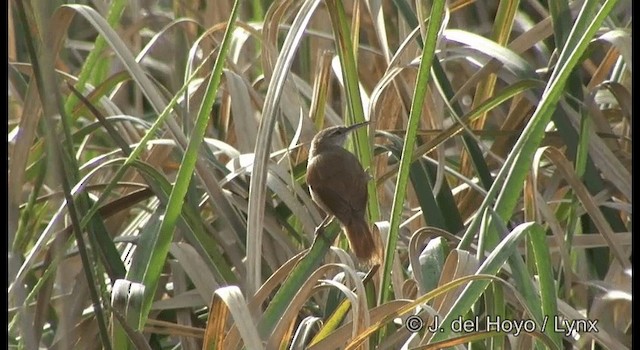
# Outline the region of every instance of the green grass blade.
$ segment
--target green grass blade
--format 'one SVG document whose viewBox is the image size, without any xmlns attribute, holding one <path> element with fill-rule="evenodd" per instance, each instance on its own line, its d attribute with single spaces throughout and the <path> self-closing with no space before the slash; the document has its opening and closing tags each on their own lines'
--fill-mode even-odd
<svg viewBox="0 0 640 350">
<path fill-rule="evenodd" d="M 541 303 L 543 317 L 553 321 L 554 316 L 558 315 L 557 299 L 554 273 L 551 263 L 551 255 L 545 239 L 545 231 L 539 226 L 534 226 L 532 233 L 528 236 L 533 248 L 535 263 L 539 280 Z M 561 334 L 554 331 L 552 327 L 546 327 L 545 332 L 556 345 L 561 348 L 562 342 Z"/>
<path fill-rule="evenodd" d="M 347 120 L 349 124 L 353 124 L 365 121 L 365 114 L 362 102 L 360 91 L 358 71 L 356 65 L 356 58 L 352 40 L 350 36 L 349 24 L 346 18 L 344 3 L 340 0 L 327 0 L 327 7 L 331 18 L 334 37 L 337 46 L 338 56 L 340 60 L 343 79 L 345 87 L 347 112 Z M 373 158 L 369 139 L 365 130 L 363 128 L 354 132 L 356 154 L 358 155 L 364 169 L 370 169 L 371 167 Z M 380 214 L 380 210 L 377 198 L 378 197 L 375 182 L 370 180 L 368 183 L 368 210 L 370 222 L 378 221 Z"/>
<path fill-rule="evenodd" d="M 278 115 L 279 105 L 286 79 L 293 61 L 294 55 L 299 45 L 306 26 L 319 3 L 319 0 L 310 0 L 303 3 L 283 44 L 283 50 L 280 54 L 274 68 L 265 99 L 255 152 L 255 158 L 249 192 L 249 205 L 247 217 L 247 272 L 248 276 L 247 287 L 247 293 L 251 295 L 260 287 L 262 278 L 261 273 L 262 242 L 264 211 L 264 204 L 266 200 L 266 181 L 268 169 L 269 155 L 271 148 L 271 140 Z"/>
<path fill-rule="evenodd" d="M 97 71 L 104 72 L 105 63 L 106 63 L 103 57 L 105 47 L 107 42 L 104 37 L 99 36 L 95 41 L 93 51 L 92 49 L 84 64 L 75 87 L 82 92 L 87 84 L 98 85 L 95 83 L 103 81 L 104 76 L 95 72 Z M 106 20 L 109 27 L 113 27 L 120 19 L 128 2 L 124 0 L 114 0 L 111 4 Z M 67 99 L 64 108 L 69 114 L 78 101 L 77 97 L 71 94 Z"/>
<path fill-rule="evenodd" d="M 182 162 L 178 171 L 177 179 L 169 197 L 169 201 L 157 235 L 153 243 L 152 254 L 146 264 L 147 269 L 141 273 L 130 276 L 133 280 L 143 282 L 147 289 L 138 326 L 139 330 L 145 322 L 153 301 L 156 287 L 164 264 L 178 219 L 180 215 L 185 198 L 194 171 L 199 148 L 203 140 L 210 112 L 215 100 L 231 38 L 231 34 L 234 30 L 237 13 L 238 1 L 236 1 L 227 25 L 224 38 L 207 85 L 206 93 L 196 120 L 195 126 Z"/>
<path fill-rule="evenodd" d="M 426 93 L 431 64 L 434 59 L 436 46 L 444 15 L 445 1 L 434 1 L 430 14 L 430 19 L 425 39 L 425 43 L 418 72 L 405 140 L 403 147 L 401 162 L 395 189 L 393 204 L 390 219 L 390 229 L 386 244 L 383 273 L 381 285 L 385 287 L 380 290 L 379 304 L 385 303 L 390 300 L 390 274 L 402 216 L 402 211 L 406 195 L 406 188 L 408 184 L 411 161 L 413 156 L 416 134 Z"/>
<path fill-rule="evenodd" d="M 561 53 L 557 67 L 543 94 L 542 99 L 522 134 L 514 146 L 498 175 L 494 184 L 479 209 L 480 213 L 491 203 L 493 198 L 498 194 L 495 204 L 495 212 L 504 220 L 509 220 L 522 189 L 524 179 L 530 168 L 530 160 L 543 137 L 545 129 L 563 92 L 565 84 L 571 72 L 580 60 L 582 55 L 594 34 L 606 16 L 615 4 L 615 0 L 606 1 L 596 17 L 592 19 L 579 16 L 578 22 L 590 21 L 587 32 L 579 32 L 574 28 L 569 41 Z M 467 242 L 477 229 L 481 219 L 477 215 L 466 231 L 462 242 Z"/>
</svg>

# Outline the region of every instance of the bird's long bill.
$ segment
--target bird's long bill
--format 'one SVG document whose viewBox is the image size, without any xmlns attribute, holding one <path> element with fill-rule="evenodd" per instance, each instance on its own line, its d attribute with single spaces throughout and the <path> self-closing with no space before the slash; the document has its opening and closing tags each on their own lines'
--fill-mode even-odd
<svg viewBox="0 0 640 350">
<path fill-rule="evenodd" d="M 369 124 L 369 121 L 367 121 L 359 123 L 346 127 L 348 132 L 354 131 L 355 130 L 363 126 L 365 126 Z"/>
</svg>

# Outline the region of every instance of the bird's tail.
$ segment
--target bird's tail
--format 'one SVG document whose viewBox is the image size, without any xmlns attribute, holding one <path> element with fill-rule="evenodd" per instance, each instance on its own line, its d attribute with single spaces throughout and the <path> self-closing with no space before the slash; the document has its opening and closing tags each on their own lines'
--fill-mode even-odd
<svg viewBox="0 0 640 350">
<path fill-rule="evenodd" d="M 359 260 L 371 266 L 382 263 L 383 257 L 383 246 L 382 241 L 379 235 L 374 235 L 371 231 L 365 220 L 352 220 L 350 224 L 344 226 L 351 250 L 353 251 Z"/>
</svg>

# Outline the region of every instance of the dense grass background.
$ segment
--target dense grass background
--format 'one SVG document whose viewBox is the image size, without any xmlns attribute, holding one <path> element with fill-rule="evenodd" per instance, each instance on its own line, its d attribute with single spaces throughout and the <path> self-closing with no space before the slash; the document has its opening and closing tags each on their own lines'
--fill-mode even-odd
<svg viewBox="0 0 640 350">
<path fill-rule="evenodd" d="M 9 348 L 100 349 L 213 349 L 456 348 L 460 349 L 631 348 L 631 1 L 404 1 L 168 1 L 17 1 L 9 1 L 8 306 Z M 336 222 L 314 243 L 314 231 L 325 215 L 312 203 L 304 180 L 308 145 L 317 130 L 332 125 L 350 124 L 369 119 L 370 127 L 355 134 L 348 145 L 370 173 L 368 219 L 386 244 L 385 264 L 371 271 L 354 260 Z M 486 322 L 499 318 L 527 330 L 498 331 Z M 460 333 L 454 326 L 466 318 L 475 326 Z M 442 329 L 429 331 L 434 320 Z"/>
</svg>

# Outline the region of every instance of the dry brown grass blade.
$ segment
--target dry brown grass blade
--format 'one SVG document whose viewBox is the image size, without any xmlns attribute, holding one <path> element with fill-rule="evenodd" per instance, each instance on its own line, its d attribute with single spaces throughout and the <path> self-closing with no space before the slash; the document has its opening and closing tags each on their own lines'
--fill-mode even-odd
<svg viewBox="0 0 640 350">
<path fill-rule="evenodd" d="M 467 251 L 455 249 L 450 252 L 446 259 L 438 285 L 442 285 L 462 277 L 475 274 L 477 271 L 480 264 L 477 258 Z M 433 307 L 438 313 L 443 315 L 448 313 L 458 296 L 466 286 L 463 285 L 449 292 L 436 296 L 433 301 Z"/>
<path fill-rule="evenodd" d="M 617 62 L 619 58 L 619 54 L 615 47 L 611 47 L 607 52 L 600 65 L 598 65 L 596 72 L 592 75 L 591 79 L 587 85 L 587 89 L 590 90 L 594 89 L 596 86 L 602 83 L 609 78 L 610 73 L 613 67 Z"/>
<path fill-rule="evenodd" d="M 209 267 L 203 259 L 194 248 L 190 244 L 183 242 L 176 242 L 171 244 L 170 252 L 178 261 L 181 266 L 194 284 L 196 289 L 204 301 L 211 295 L 211 293 L 220 287 L 219 283 L 211 272 Z"/>
<path fill-rule="evenodd" d="M 276 344 L 280 344 L 286 339 L 285 335 L 287 330 L 295 320 L 295 316 L 310 297 L 316 289 L 317 282 L 325 275 L 337 269 L 343 271 L 352 280 L 356 287 L 357 293 L 352 293 L 349 288 L 341 289 L 351 301 L 352 305 L 351 311 L 354 319 L 353 334 L 357 334 L 369 326 L 368 322 L 370 318 L 368 316 L 369 311 L 366 304 L 366 297 L 362 282 L 358 277 L 355 270 L 343 264 L 325 264 L 317 269 L 312 273 L 301 287 L 299 292 L 295 295 L 272 333 L 267 344 L 267 348 L 275 348 Z"/>
<path fill-rule="evenodd" d="M 193 289 L 179 294 L 174 294 L 174 296 L 168 299 L 163 299 L 155 301 L 152 306 L 152 311 L 158 311 L 174 309 L 184 309 L 195 308 L 206 304 L 206 301 L 202 300 L 197 290 Z"/>
<path fill-rule="evenodd" d="M 619 83 L 615 82 L 606 82 L 602 84 L 613 94 L 617 101 L 622 112 L 622 116 L 626 119 L 630 121 L 632 114 L 632 99 L 631 92 L 628 87 L 626 87 Z"/>
<path fill-rule="evenodd" d="M 619 190 L 621 194 L 629 199 L 632 193 L 631 184 L 631 174 L 616 155 L 616 151 L 620 146 L 614 142 L 606 142 L 591 128 L 587 135 L 582 136 L 589 138 L 589 154 L 603 177 L 610 182 Z M 580 117 L 573 113 L 568 113 L 572 125 L 578 129 L 580 124 Z M 599 114 L 591 108 L 593 115 Z M 607 127 L 609 134 L 612 134 L 611 128 Z M 613 143 L 613 148 L 608 147 Z M 563 102 L 562 106 L 567 106 Z M 592 107 L 592 103 L 588 103 Z M 598 119 L 596 116 L 594 119 Z"/>
<path fill-rule="evenodd" d="M 602 137 L 602 141 L 610 151 L 617 157 L 628 172 L 631 172 L 631 135 L 630 130 L 632 110 L 632 99 L 631 94 L 627 87 L 619 83 L 613 82 L 605 82 L 595 88 L 586 98 L 586 104 L 589 110 L 594 132 L 598 136 Z"/>
<path fill-rule="evenodd" d="M 179 262 L 174 260 L 168 261 L 172 273 L 173 287 L 173 295 L 183 294 L 190 289 L 190 283 L 184 270 Z M 175 310 L 175 323 L 182 327 L 188 327 L 193 328 L 194 321 L 191 317 L 191 308 L 183 308 Z M 193 350 L 200 349 L 201 347 L 194 338 L 184 335 L 179 335 L 179 342 L 184 350 Z M 205 305 L 207 304 L 203 301 L 200 305 Z M 147 326 L 150 324 L 147 320 Z M 152 310 L 154 306 L 152 303 Z"/>
<path fill-rule="evenodd" d="M 310 110 L 310 118 L 314 123 L 317 130 L 320 130 L 324 128 L 325 111 L 331 78 L 331 62 L 335 53 L 331 51 L 324 51 L 319 55 L 318 64 L 314 75 L 315 77 L 313 84 L 313 93 L 309 110 Z"/>
<path fill-rule="evenodd" d="M 16 53 L 16 44 L 14 22 L 13 20 L 12 3 L 8 2 L 7 6 L 9 7 L 7 11 L 8 15 L 8 30 L 7 34 L 8 38 L 8 61 L 15 61 L 17 56 Z"/>
<path fill-rule="evenodd" d="M 238 286 L 227 286 L 216 290 L 213 295 L 210 308 L 204 339 L 203 349 L 222 349 L 225 331 L 225 327 L 226 321 L 230 313 L 232 317 L 233 323 L 237 326 L 242 339 L 246 347 L 250 349 L 262 349 L 263 345 L 252 317 L 243 295 Z"/>
<path fill-rule="evenodd" d="M 388 63 L 392 55 L 391 50 L 389 46 L 389 40 L 386 32 L 385 23 L 385 9 L 383 5 L 385 3 L 382 1 L 367 1 L 365 4 L 370 15 L 371 19 L 371 24 L 375 31 L 375 37 L 378 41 L 377 42 L 378 47 L 382 50 L 384 59 Z"/>
<path fill-rule="evenodd" d="M 578 249 L 587 249 L 603 247 L 608 247 L 607 240 L 601 235 L 595 234 L 587 234 L 575 236 L 572 239 L 571 246 L 573 250 Z M 615 241 L 621 246 L 628 247 L 632 245 L 633 236 L 632 232 L 618 232 L 613 235 Z M 554 237 L 546 237 L 547 244 L 551 252 L 556 252 L 561 249 L 557 243 L 557 239 Z"/>
<path fill-rule="evenodd" d="M 507 47 L 509 49 L 515 53 L 520 54 L 532 48 L 540 42 L 546 39 L 553 34 L 553 29 L 550 17 L 547 17 L 527 31 L 514 39 Z M 451 102 L 455 101 L 467 94 L 469 94 L 471 89 L 478 84 L 478 82 L 485 78 L 490 74 L 496 73 L 502 66 L 502 63 L 496 59 L 491 59 L 489 62 L 467 79 L 464 83 L 456 92 Z"/>
<path fill-rule="evenodd" d="M 113 320 L 116 320 L 125 331 L 132 343 L 137 349 L 146 350 L 151 350 L 151 348 L 142 334 L 142 333 L 134 329 L 129 325 L 128 325 L 126 320 L 119 310 L 112 310 L 112 320 L 112 324 L 117 323 Z"/>
<path fill-rule="evenodd" d="M 42 335 L 42 329 L 47 320 L 48 307 L 50 305 L 54 290 L 54 286 L 55 280 L 52 278 L 48 278 L 44 283 L 39 292 L 36 301 L 36 307 L 33 316 L 33 325 L 35 336 L 33 340 L 36 343 L 40 343 Z M 61 254 L 55 246 L 48 250 L 44 262 L 44 266 L 48 266 L 52 263 L 53 255 Z"/>
<path fill-rule="evenodd" d="M 585 340 L 596 340 L 607 348 L 610 349 L 631 349 L 607 332 L 603 330 L 596 332 L 588 332 L 580 333 L 581 338 L 580 343 L 587 347 Z M 581 320 L 585 319 L 585 315 L 573 307 L 565 301 L 561 299 L 558 299 L 558 309 L 565 318 L 571 320 Z M 578 344 L 577 344 L 578 348 L 583 348 Z"/>
<path fill-rule="evenodd" d="M 287 236 L 287 232 L 283 231 L 278 218 L 273 210 L 265 210 L 263 225 L 266 234 L 264 236 L 262 245 L 263 249 L 262 257 L 266 260 L 270 268 L 275 270 L 297 252 L 298 246 L 294 244 L 294 241 Z M 248 204 L 247 198 L 245 198 L 235 196 L 231 198 L 236 207 L 240 208 L 245 215 Z M 246 275 L 246 268 L 241 268 L 238 270 L 243 271 L 243 275 Z"/>
<path fill-rule="evenodd" d="M 257 132 L 259 124 L 257 118 L 257 112 L 253 105 L 248 91 L 250 87 L 246 85 L 242 76 L 230 70 L 224 70 L 223 72 L 227 86 L 228 91 L 226 94 L 226 99 L 230 99 L 230 110 L 233 114 L 233 126 L 237 142 L 236 143 L 237 150 L 242 153 L 248 153 L 253 151 L 255 147 L 255 141 L 257 138 Z"/>
<path fill-rule="evenodd" d="M 118 213 L 130 208 L 153 195 L 152 191 L 148 187 L 140 190 L 127 194 L 101 206 L 98 212 L 104 219 L 112 217 Z M 74 227 L 70 224 L 54 234 L 54 236 L 70 234 Z"/>
<path fill-rule="evenodd" d="M 618 51 L 624 62 L 629 68 L 628 69 L 629 73 L 631 73 L 632 61 L 632 37 L 630 32 L 628 28 L 621 27 L 606 31 L 606 32 L 597 38 L 597 40 L 602 42 L 606 42 L 612 45 Z"/>
<path fill-rule="evenodd" d="M 540 172 L 542 168 L 541 164 L 542 152 L 536 152 L 532 164 L 532 177 L 525 182 L 525 193 L 528 193 L 530 198 L 524 200 L 529 200 L 533 203 L 534 211 L 531 218 L 527 218 L 528 221 L 544 222 L 548 224 L 552 232 L 553 236 L 548 238 L 559 250 L 562 261 L 562 265 L 564 269 L 566 282 L 570 285 L 572 281 L 576 278 L 571 268 L 571 261 L 569 257 L 569 252 L 566 248 L 564 242 L 565 233 L 557 219 L 538 190 L 541 180 Z M 565 289 L 565 296 L 568 297 L 571 291 L 570 289 Z"/>
<path fill-rule="evenodd" d="M 254 311 L 252 315 L 255 323 L 260 318 L 262 310 L 262 306 L 272 293 L 286 278 L 302 257 L 303 258 L 306 253 L 306 249 L 297 254 L 286 262 L 269 277 L 258 290 L 255 295 L 250 298 L 248 305 L 249 309 Z M 240 344 L 240 335 L 236 326 L 232 325 L 224 340 L 224 349 L 237 349 Z"/>
<path fill-rule="evenodd" d="M 315 350 L 328 349 L 343 348 L 346 343 L 352 338 L 352 333 L 353 327 L 352 322 L 348 322 L 338 328 L 327 337 L 321 340 L 317 343 L 309 347 L 308 350 Z M 386 316 L 395 312 L 410 302 L 410 300 L 397 299 L 385 304 L 369 310 L 370 317 L 370 321 L 372 324 L 383 320 Z"/>
<path fill-rule="evenodd" d="M 607 242 L 614 256 L 621 265 L 626 269 L 630 267 L 628 256 L 615 239 L 614 233 L 609 224 L 596 204 L 593 198 L 585 186 L 577 177 L 570 163 L 559 150 L 551 147 L 544 148 L 544 155 L 552 161 L 562 176 L 570 185 L 588 213 L 601 234 Z"/>
<path fill-rule="evenodd" d="M 509 111 L 506 117 L 500 127 L 500 131 L 511 135 L 510 137 L 498 138 L 496 140 L 491 146 L 491 152 L 505 158 L 512 146 L 513 142 L 521 132 L 533 112 L 534 104 L 528 99 L 523 96 L 515 96 L 513 102 L 509 107 Z"/>
<path fill-rule="evenodd" d="M 20 205 L 23 186 L 24 184 L 24 175 L 31 150 L 31 146 L 34 140 L 41 113 L 41 104 L 36 85 L 35 83 L 29 85 L 25 96 L 22 96 L 23 102 L 22 116 L 20 117 L 18 126 L 21 137 L 15 138 L 15 143 L 9 142 L 8 187 L 8 208 L 9 212 L 8 219 L 8 245 L 12 246 L 14 236 L 18 228 L 19 213 L 18 206 Z"/>
<path fill-rule="evenodd" d="M 163 334 L 170 334 L 176 336 L 180 336 L 203 339 L 204 338 L 205 330 L 201 328 L 187 326 L 170 322 L 154 319 L 148 319 L 145 327 L 145 331 L 151 331 Z"/>
<path fill-rule="evenodd" d="M 99 337 L 98 330 L 93 321 L 93 318 L 85 318 L 79 320 L 77 324 L 71 325 L 68 328 L 68 332 L 64 334 L 53 342 L 51 348 L 56 349 L 69 349 L 73 348 L 82 349 L 95 349 L 97 344 L 96 340 Z"/>
<path fill-rule="evenodd" d="M 487 196 L 476 177 L 462 175 L 460 131 L 479 143 L 490 173 L 496 174 L 540 99 L 537 85 L 492 109 L 482 130 L 449 128 L 456 118 L 442 104 L 458 102 L 464 112 L 520 80 L 512 74 L 513 62 L 527 61 L 527 72 L 543 86 L 552 70 L 562 70 L 555 47 L 562 40 L 551 16 L 554 4 L 531 1 L 517 8 L 513 20 L 498 22 L 497 2 L 458 0 L 448 2 L 446 30 L 503 43 L 488 31 L 503 33 L 514 58 L 499 63 L 491 52 L 473 53 L 474 41 L 456 45 L 446 33 L 436 54 L 456 96 L 446 102 L 431 85 L 420 122 L 420 143 L 443 153 L 421 151 L 422 160 L 439 166 L 435 186 L 410 189 L 404 204 L 399 244 L 393 248 L 390 288 L 395 300 L 367 311 L 360 305 L 365 299 L 342 272 L 355 266 L 342 238 L 325 257 L 325 274 L 313 275 L 301 291 L 298 287 L 311 273 L 301 276 L 273 315 L 277 292 L 300 263 L 321 214 L 310 199 L 303 177 L 307 143 L 322 126 L 342 124 L 350 103 L 345 99 L 340 60 L 332 51 L 343 37 L 350 37 L 357 63 L 356 79 L 365 105 L 364 116 L 378 133 L 370 174 L 379 181 L 374 205 L 379 209 L 378 225 L 384 238 L 394 192 L 397 160 L 386 147 L 403 139 L 421 52 L 420 36 L 429 20 L 425 2 L 369 0 L 344 2 L 344 22 L 351 29 L 337 39 L 328 25 L 330 7 L 320 0 L 243 2 L 225 64 L 224 76 L 206 134 L 206 153 L 198 162 L 189 197 L 202 221 L 203 246 L 178 232 L 159 284 L 162 298 L 152 304 L 153 316 L 142 331 L 118 330 L 118 314 L 107 315 L 120 340 L 137 338 L 134 347 L 199 349 L 203 343 L 202 314 L 210 311 L 208 343 L 222 349 L 304 348 L 335 349 L 376 344 L 379 350 L 431 346 L 432 333 L 410 333 L 406 326 L 408 316 L 418 316 L 429 326 L 437 312 L 446 313 L 457 287 L 477 279 L 492 280 L 499 274 L 505 301 L 496 305 L 508 318 L 528 317 L 537 301 L 524 300 L 519 293 L 522 284 L 536 295 L 543 279 L 520 271 L 509 260 L 492 276 L 477 276 L 474 266 L 492 252 L 476 257 L 476 243 L 449 255 L 440 283 L 462 276 L 447 292 L 421 293 L 422 278 L 430 290 L 435 283 L 426 268 L 415 276 L 423 248 L 433 233 L 457 243 L 461 238 L 426 226 L 415 195 L 449 181 L 453 203 L 466 228 L 477 211 L 477 199 Z M 204 83 L 219 47 L 233 1 L 94 1 L 83 5 L 66 1 L 44 2 L 8 2 L 9 74 L 9 297 L 9 345 L 21 348 L 99 348 L 98 331 L 83 273 L 58 181 L 42 170 L 48 165 L 41 106 L 33 70 L 48 46 L 57 81 L 83 82 L 86 57 L 101 56 L 83 93 L 131 148 L 146 134 L 151 138 L 138 160 L 172 183 L 196 112 L 204 97 Z M 564 337 L 563 345 L 575 348 L 632 348 L 631 271 L 618 262 L 631 256 L 632 108 L 630 1 L 605 0 L 600 9 L 613 9 L 575 68 L 584 78 L 585 96 L 578 101 L 567 87 L 559 99 L 576 103 L 560 112 L 572 118 L 578 139 L 591 142 L 588 155 L 604 187 L 594 194 L 574 186 L 575 166 L 563 159 L 552 161 L 548 151 L 540 150 L 532 160 L 533 169 L 508 223 L 535 222 L 542 226 L 550 258 L 552 286 L 545 277 L 546 296 L 556 294 L 561 307 L 550 312 L 570 320 L 599 319 L 599 332 Z M 83 104 L 76 104 L 67 118 L 54 118 L 53 128 L 71 132 L 67 158 L 77 160 L 78 192 L 98 197 L 122 162 L 121 147 Z M 131 253 L 145 248 L 138 235 L 162 206 L 136 169 L 129 169 L 97 210 L 126 270 L 132 270 Z M 334 293 L 357 305 L 338 325 L 325 325 L 318 344 L 308 345 L 319 324 L 328 322 Z M 270 165 L 253 184 L 267 185 L 264 198 L 247 193 L 255 155 L 267 151 Z M 247 243 L 257 236 L 246 230 L 247 204 L 253 200 L 258 207 L 266 205 L 263 217 L 255 218 L 265 239 L 247 251 Z M 226 292 L 215 268 L 201 253 L 214 254 L 223 250 L 224 269 L 235 277 L 236 291 Z M 495 345 L 490 335 L 468 334 L 445 343 L 460 350 Z M 586 214 L 600 225 L 565 240 L 567 227 Z M 564 151 L 567 141 L 550 124 L 541 144 Z M 95 260 L 90 270 L 99 272 L 98 290 L 114 291 L 115 282 Z M 533 337 L 502 336 L 505 347 L 529 349 L 535 345 Z M 285 39 L 291 32 L 302 38 L 282 70 L 276 62 L 290 47 Z M 270 147 L 261 147 L 257 137 L 262 119 L 273 123 Z M 178 103 L 152 134 L 148 128 L 172 96 Z M 246 293 L 247 269 L 257 258 L 261 262 L 252 287 L 255 294 Z M 534 264 L 528 242 L 513 244 L 529 268 Z M 494 93 L 483 93 L 475 87 L 499 73 Z M 597 0 L 571 2 L 565 17 L 577 20 L 580 6 Z M 278 76 L 279 102 L 271 113 L 274 89 L 266 87 Z M 619 222 L 609 228 L 598 214 L 606 209 Z M 35 34 L 36 54 L 25 51 L 27 34 Z M 109 45 L 100 54 L 97 39 L 106 29 Z M 615 257 L 592 256 L 592 248 L 606 247 Z M 38 16 L 52 25 L 40 28 L 31 25 L 39 13 L 57 16 Z M 298 14 L 313 14 L 301 29 L 293 19 Z M 118 4 L 127 7 L 121 20 L 112 19 Z M 227 293 L 225 298 L 210 304 L 212 291 Z M 299 11 L 312 2 L 323 5 L 312 11 Z M 58 93 L 65 100 L 71 92 L 61 84 Z M 268 324 L 269 332 L 255 332 L 256 325 Z M 53 41 L 40 44 L 38 37 L 54 37 Z M 27 19 L 16 11 L 25 3 Z"/>
<path fill-rule="evenodd" d="M 422 280 L 422 273 L 417 273 L 415 270 L 416 269 L 422 265 L 419 260 L 420 256 L 419 244 L 420 246 L 425 241 L 427 241 L 437 237 L 443 237 L 452 242 L 457 241 L 456 237 L 450 233 L 441 229 L 434 227 L 424 227 L 413 234 L 409 243 L 409 252 L 410 266 L 412 266 L 414 270 L 413 275 L 419 286 L 423 286 L 425 284 Z M 422 294 L 428 292 L 420 289 L 419 293 Z"/>
<path fill-rule="evenodd" d="M 610 267 L 605 277 L 604 281 L 590 281 L 586 283 L 599 289 L 603 294 L 596 296 L 590 306 L 590 318 L 598 319 L 600 326 L 617 339 L 630 346 L 632 342 L 629 331 L 632 321 L 632 271 L 623 269 L 619 264 L 613 263 Z"/>
</svg>

